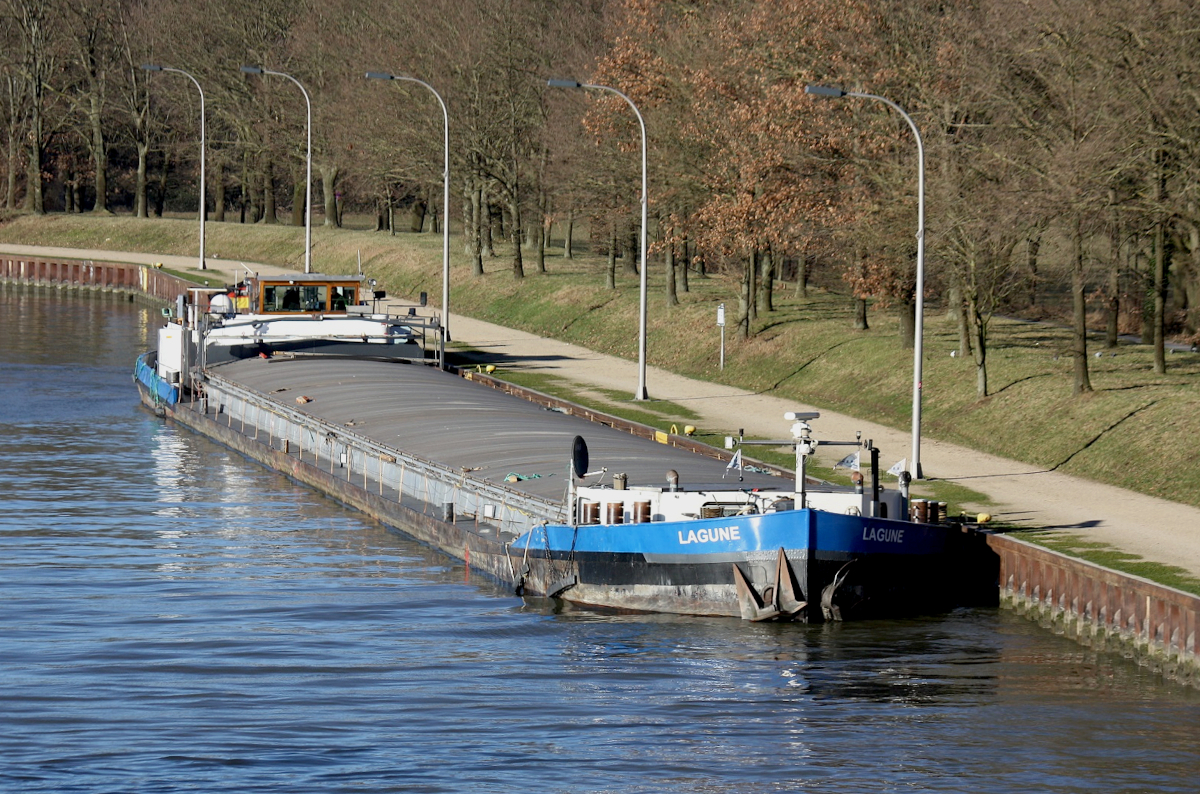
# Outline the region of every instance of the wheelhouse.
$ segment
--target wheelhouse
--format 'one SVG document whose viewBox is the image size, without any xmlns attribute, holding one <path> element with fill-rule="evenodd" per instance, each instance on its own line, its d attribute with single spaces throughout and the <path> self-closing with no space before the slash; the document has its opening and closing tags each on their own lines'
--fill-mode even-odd
<svg viewBox="0 0 1200 794">
<path fill-rule="evenodd" d="M 361 278 L 354 276 L 333 276 L 318 274 L 294 275 L 277 278 L 260 278 L 257 283 L 257 312 L 264 314 L 284 314 L 345 313 L 349 307 L 358 305 L 362 282 Z"/>
</svg>

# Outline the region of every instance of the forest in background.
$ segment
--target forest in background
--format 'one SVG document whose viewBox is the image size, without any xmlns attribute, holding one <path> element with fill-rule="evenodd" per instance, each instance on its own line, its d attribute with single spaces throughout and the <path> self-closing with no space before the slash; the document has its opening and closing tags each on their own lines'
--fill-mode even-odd
<svg viewBox="0 0 1200 794">
<path fill-rule="evenodd" d="M 804 86 L 817 83 L 882 96 L 906 109 L 923 135 L 926 179 L 927 296 L 958 317 L 959 351 L 975 360 L 978 397 L 987 396 L 988 327 L 995 313 L 1068 319 L 1073 327 L 1074 392 L 1091 392 L 1087 327 L 1105 328 L 1105 345 L 1130 332 L 1155 345 L 1154 371 L 1166 371 L 1165 339 L 1200 341 L 1200 95 L 1196 73 L 1200 10 L 1180 0 L 1119 3 L 1112 0 L 838 0 L 471 0 L 401 4 L 378 0 L 266 0 L 251 5 L 221 0 L 0 0 L 6 138 L 0 145 L 4 206 L 12 211 L 127 212 L 145 219 L 199 205 L 200 95 L 184 75 L 140 69 L 146 63 L 187 71 L 205 92 L 207 217 L 216 222 L 304 224 L 306 104 L 296 86 L 277 76 L 244 74 L 245 64 L 293 75 L 311 96 L 315 217 L 334 227 L 349 213 L 367 213 L 382 230 L 438 228 L 442 223 L 443 120 L 435 98 L 418 84 L 364 79 L 369 70 L 415 77 L 435 87 L 448 105 L 454 224 L 479 275 L 486 257 L 506 256 L 516 279 L 547 269 L 546 242 L 552 224 L 570 256 L 574 229 L 588 229 L 590 250 L 604 254 L 608 283 L 615 286 L 617 268 L 636 273 L 640 214 L 640 136 L 630 107 L 613 93 L 547 88 L 547 78 L 567 78 L 617 88 L 642 111 L 648 139 L 650 266 L 664 268 L 668 303 L 687 292 L 689 275 L 720 275 L 738 286 L 734 325 L 748 338 L 769 322 L 776 282 L 844 284 L 865 328 L 868 302 L 899 308 L 903 342 L 912 345 L 917 215 L 917 147 L 906 123 L 879 101 L 806 95 Z"/>
</svg>

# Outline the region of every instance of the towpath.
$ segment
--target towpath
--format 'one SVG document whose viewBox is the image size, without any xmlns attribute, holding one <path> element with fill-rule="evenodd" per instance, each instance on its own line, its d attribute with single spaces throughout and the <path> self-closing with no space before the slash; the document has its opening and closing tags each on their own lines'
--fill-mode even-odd
<svg viewBox="0 0 1200 794">
<path fill-rule="evenodd" d="M 985 454 L 967 448 L 922 437 L 922 467 L 926 477 L 952 480 L 986 495 L 995 503 L 985 509 L 999 520 L 1027 526 L 1057 529 L 1160 563 L 1178 566 L 1200 577 L 1200 509 Z M 812 423 L 817 438 L 846 440 L 860 430 L 881 449 L 885 467 L 906 456 L 911 448 L 911 434 L 842 414 L 723 385 L 690 379 L 650 366 L 646 376 L 649 397 L 684 405 L 701 417 L 694 423 L 705 433 L 728 434 L 743 428 L 748 436 L 786 438 L 789 424 L 782 418 L 785 411 L 820 410 L 821 418 Z M 483 352 L 506 368 L 546 373 L 584 389 L 605 388 L 633 395 L 637 387 L 637 364 L 563 342 L 452 314 L 449 325 L 453 341 Z M 196 267 L 196 258 L 98 251 L 0 245 L 0 253 L 162 264 L 180 270 Z M 209 259 L 215 280 L 233 281 L 241 262 Z M 841 456 L 845 448 L 826 447 L 822 455 L 827 463 Z M 265 274 L 285 273 L 285 269 L 250 263 L 253 270 Z"/>
</svg>

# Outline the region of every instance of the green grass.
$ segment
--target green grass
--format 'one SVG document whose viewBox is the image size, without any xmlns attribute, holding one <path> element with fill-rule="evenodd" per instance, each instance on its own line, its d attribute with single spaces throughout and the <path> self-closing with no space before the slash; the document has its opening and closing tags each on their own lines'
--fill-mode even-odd
<svg viewBox="0 0 1200 794">
<path fill-rule="evenodd" d="M 1089 360 L 1095 393 L 1073 397 L 1068 329 L 997 319 L 992 324 L 989 369 L 993 395 L 976 400 L 974 364 L 967 358 L 949 356 L 957 346 L 956 328 L 931 304 L 926 315 L 923 420 L 924 436 L 1200 507 L 1200 466 L 1195 466 L 1191 441 L 1200 437 L 1200 353 L 1169 354 L 1167 375 L 1154 375 L 1148 346 L 1126 346 Z M 817 291 L 802 299 L 786 284 L 776 290 L 777 311 L 756 321 L 754 337 L 742 341 L 728 328 L 725 370 L 719 369 L 719 330 L 715 325 L 716 304 L 723 302 L 736 314 L 737 285 L 721 277 L 693 278 L 678 307 L 666 305 L 661 267 L 652 261 L 648 311 L 649 363 L 689 376 L 792 399 L 904 430 L 911 425 L 912 352 L 900 347 L 895 316 L 872 308 L 869 331 L 854 331 L 849 297 Z M 589 255 L 566 260 L 551 247 L 545 274 L 537 273 L 528 253 L 525 279 L 513 279 L 509 256 L 485 260 L 485 275 L 474 277 L 459 240 L 452 240 L 451 304 L 456 312 L 635 360 L 637 355 L 638 278 L 619 271 L 616 290 L 605 289 L 603 260 Z M 314 270 L 353 272 L 361 255 L 364 269 L 395 297 L 414 299 L 424 290 L 433 306 L 441 303 L 441 235 L 372 233 L 366 230 L 315 228 L 313 254 Z M 0 242 L 191 254 L 195 249 L 195 221 L 74 216 L 18 217 L 0 225 Z M 303 228 L 209 222 L 207 249 L 223 259 L 299 267 L 303 259 Z M 685 405 L 622 405 L 625 394 L 595 392 L 595 407 L 664 429 L 694 421 Z M 984 498 L 935 480 L 918 486 L 931 497 L 956 505 L 985 506 Z M 530 381 L 526 385 L 546 391 L 573 387 Z M 504 377 L 525 377 L 515 368 L 502 367 Z M 955 476 L 927 468 L 930 478 Z"/>
<path fill-rule="evenodd" d="M 1012 537 L 1027 541 L 1064 554 L 1091 562 L 1104 567 L 1145 578 L 1160 584 L 1200 596 L 1200 579 L 1179 567 L 1147 561 L 1137 555 L 1120 551 L 1104 544 L 1087 540 L 1075 535 L 1046 530 L 1020 530 L 1009 533 Z"/>
</svg>

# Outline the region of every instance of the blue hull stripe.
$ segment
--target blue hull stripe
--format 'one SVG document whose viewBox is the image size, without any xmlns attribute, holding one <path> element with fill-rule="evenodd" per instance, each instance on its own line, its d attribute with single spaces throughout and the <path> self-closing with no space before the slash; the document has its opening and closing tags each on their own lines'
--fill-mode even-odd
<svg viewBox="0 0 1200 794">
<path fill-rule="evenodd" d="M 866 554 L 924 555 L 945 551 L 947 528 L 893 520 L 842 515 L 807 509 L 723 518 L 613 525 L 582 525 L 577 528 L 560 525 L 537 528 L 513 542 L 513 547 L 550 548 L 556 555 L 568 553 L 573 548 L 578 552 L 627 553 L 670 557 L 752 553 L 779 549 Z"/>
</svg>

